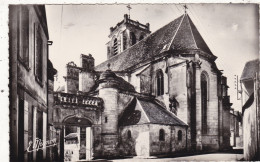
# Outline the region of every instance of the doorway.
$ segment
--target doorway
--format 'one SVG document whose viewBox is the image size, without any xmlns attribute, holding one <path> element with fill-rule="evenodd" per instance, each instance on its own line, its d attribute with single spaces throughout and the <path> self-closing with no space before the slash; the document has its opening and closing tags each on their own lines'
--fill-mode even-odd
<svg viewBox="0 0 260 162">
<path fill-rule="evenodd" d="M 82 121 L 88 119 L 77 119 L 78 123 L 72 122 L 71 121 L 73 120 L 69 120 L 70 122 L 67 121 L 63 129 L 64 134 L 63 132 L 64 154 L 64 161 L 70 161 L 91 160 L 92 158 L 92 149 L 93 141 L 92 143 L 93 137 L 92 128 L 90 122 L 88 121 Z"/>
</svg>

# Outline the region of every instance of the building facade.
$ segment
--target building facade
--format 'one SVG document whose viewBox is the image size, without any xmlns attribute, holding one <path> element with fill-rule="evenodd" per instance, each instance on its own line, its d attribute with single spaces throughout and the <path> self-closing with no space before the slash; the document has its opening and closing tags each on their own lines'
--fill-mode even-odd
<svg viewBox="0 0 260 162">
<path fill-rule="evenodd" d="M 38 139 L 42 141 L 48 141 L 48 136 L 48 88 L 49 84 L 48 80 L 52 78 L 56 71 L 55 69 L 51 68 L 52 76 L 47 75 L 47 68 L 49 64 L 48 59 L 48 38 L 49 40 L 48 32 L 45 9 L 44 5 L 9 5 L 9 46 L 10 68 L 10 149 L 10 157 L 11 161 L 31 161 L 47 159 L 47 150 L 44 143 L 44 145 L 42 149 L 32 151 L 32 143 L 35 143 Z"/>
<path fill-rule="evenodd" d="M 95 66 L 94 58 L 90 55 L 81 55 L 80 67 L 72 62 L 67 64 L 67 74 L 64 78 L 66 82 L 65 87 L 54 93 L 54 126 L 61 131 L 60 140 L 61 153 L 60 158 L 69 157 L 72 150 L 65 151 L 66 143 L 62 142 L 65 137 L 77 136 L 77 140 L 80 144 L 78 150 L 85 149 L 80 157 L 87 159 L 104 156 L 141 156 L 145 157 L 155 155 L 189 151 L 213 151 L 230 149 L 230 126 L 229 117 L 231 104 L 229 100 L 226 78 L 217 67 L 215 63 L 217 57 L 211 52 L 187 13 L 181 16 L 151 34 L 149 24 L 145 25 L 130 19 L 128 15 L 124 15 L 124 19 L 114 27 L 111 27 L 109 36 L 110 40 L 107 44 L 107 60 L 99 65 Z"/>
<path fill-rule="evenodd" d="M 240 79 L 242 92 L 242 102 L 243 130 L 243 134 L 244 154 L 244 159 L 247 160 L 260 160 L 260 141 L 259 143 L 260 135 L 260 123 L 259 102 L 259 60 L 257 59 L 255 60 L 251 60 L 246 63 L 244 68 Z"/>
</svg>

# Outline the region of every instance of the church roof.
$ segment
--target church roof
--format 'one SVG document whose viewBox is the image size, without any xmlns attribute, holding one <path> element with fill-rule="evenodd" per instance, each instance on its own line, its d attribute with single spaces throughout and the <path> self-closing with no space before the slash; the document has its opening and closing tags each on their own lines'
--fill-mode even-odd
<svg viewBox="0 0 260 162">
<path fill-rule="evenodd" d="M 175 115 L 167 110 L 163 107 L 153 101 L 144 100 L 139 98 L 134 98 L 132 102 L 127 107 L 122 115 L 119 120 L 119 126 L 123 126 L 141 124 L 157 124 L 170 125 L 187 126 L 187 124 L 186 124 Z"/>
<path fill-rule="evenodd" d="M 210 50 L 190 18 L 188 14 L 184 14 L 156 31 L 152 33 L 145 38 L 129 48 L 119 54 L 112 57 L 106 61 L 96 66 L 96 71 L 105 71 L 108 63 L 111 65 L 111 70 L 116 71 L 121 71 L 129 69 L 137 64 L 145 62 L 150 60 L 154 57 L 157 56 L 164 51 L 171 50 L 200 50 L 206 53 L 211 56 L 215 57 Z"/>
<path fill-rule="evenodd" d="M 245 66 L 242 73 L 240 81 L 241 79 L 242 81 L 244 80 L 251 79 L 255 78 L 255 73 L 258 72 L 259 66 L 259 60 L 257 59 L 249 61 L 245 64 Z"/>
<path fill-rule="evenodd" d="M 150 123 L 157 124 L 177 125 L 183 126 L 187 126 L 187 124 L 186 124 L 182 121 L 175 115 L 172 113 L 168 111 L 164 108 L 158 104 L 157 104 L 154 102 L 150 102 L 142 100 L 139 100 L 140 103 L 150 122 Z"/>
<path fill-rule="evenodd" d="M 121 77 L 117 76 L 114 72 L 109 69 L 107 69 L 107 70 L 103 72 L 100 76 L 99 80 L 98 81 L 99 85 L 101 83 L 107 83 L 109 84 L 105 87 L 109 86 L 110 87 L 119 88 L 117 89 L 133 92 L 135 92 L 135 90 L 134 86 L 130 84 L 130 83 L 126 81 Z"/>
</svg>

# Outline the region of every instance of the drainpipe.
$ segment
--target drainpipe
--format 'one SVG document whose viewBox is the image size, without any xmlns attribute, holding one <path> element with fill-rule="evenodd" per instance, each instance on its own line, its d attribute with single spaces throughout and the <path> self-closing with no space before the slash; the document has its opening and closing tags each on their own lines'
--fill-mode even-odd
<svg viewBox="0 0 260 162">
<path fill-rule="evenodd" d="M 48 122 L 49 112 L 48 114 L 49 107 L 49 103 L 48 100 L 49 102 L 48 97 L 49 96 L 48 93 L 49 84 L 48 81 L 48 67 L 49 53 L 49 45 L 50 47 L 53 43 L 53 41 L 47 41 L 47 66 L 46 67 L 47 71 L 46 69 L 47 73 L 47 128 L 48 126 Z"/>
<path fill-rule="evenodd" d="M 46 114 L 47 118 L 46 123 L 47 125 L 46 135 L 47 134 L 46 136 L 48 137 L 49 140 L 51 132 L 47 130 L 49 130 L 49 98 L 48 100 L 49 94 L 49 84 L 48 80 L 49 82 L 48 75 L 48 68 L 49 52 L 49 46 L 50 46 L 54 43 L 51 41 L 47 41 L 47 65 L 46 67 L 47 71 L 46 69 L 47 73 L 47 86 L 46 84 L 47 88 L 47 116 Z M 46 148 L 46 153 L 51 150 L 47 149 Z M 51 157 L 46 157 L 47 159 Z"/>
<path fill-rule="evenodd" d="M 188 149 L 187 146 L 188 139 L 188 135 L 187 132 L 188 134 L 187 128 L 188 130 L 188 125 L 186 128 L 186 153 Z"/>
<path fill-rule="evenodd" d="M 259 87 L 258 83 L 258 79 L 257 81 L 258 76 L 256 72 L 255 77 L 255 82 L 254 80 L 255 84 L 255 90 L 254 90 L 256 93 L 254 93 L 256 101 L 256 136 L 257 140 L 256 138 L 257 148 L 256 153 L 258 156 L 259 150 L 259 138 L 258 140 L 259 136 L 259 131 L 258 127 L 259 129 L 258 120 L 258 103 L 259 105 L 258 100 L 258 92 L 257 92 L 258 90 L 258 85 Z"/>
</svg>

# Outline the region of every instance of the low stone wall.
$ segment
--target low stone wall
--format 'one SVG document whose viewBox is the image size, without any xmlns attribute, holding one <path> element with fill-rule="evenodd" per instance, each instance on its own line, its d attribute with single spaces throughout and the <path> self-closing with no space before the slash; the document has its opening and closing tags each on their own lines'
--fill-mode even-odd
<svg viewBox="0 0 260 162">
<path fill-rule="evenodd" d="M 146 157 L 156 155 L 160 155 L 178 152 L 187 150 L 186 135 L 186 128 L 179 126 L 172 126 L 156 124 L 144 124 L 142 125 L 136 125 L 121 127 L 119 133 L 120 131 L 119 144 L 119 154 L 123 156 L 137 156 Z M 161 129 L 165 130 L 164 131 L 164 140 L 159 139 Z M 181 131 L 181 138 L 178 137 L 178 132 Z"/>
<path fill-rule="evenodd" d="M 120 127 L 119 130 L 120 134 L 119 141 L 119 154 L 123 156 L 139 156 L 148 157 L 149 155 L 150 146 L 149 143 L 150 139 L 149 136 L 149 132 L 150 128 L 149 125 L 133 125 L 131 126 Z M 129 135 L 130 133 L 128 132 L 131 132 L 131 135 Z"/>
</svg>

